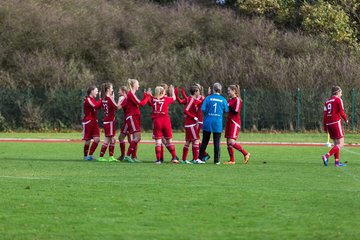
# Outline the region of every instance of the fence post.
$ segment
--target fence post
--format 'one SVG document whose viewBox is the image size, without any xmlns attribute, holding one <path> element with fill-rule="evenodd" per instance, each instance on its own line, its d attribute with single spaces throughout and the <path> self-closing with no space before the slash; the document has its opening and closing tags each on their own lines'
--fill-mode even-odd
<svg viewBox="0 0 360 240">
<path fill-rule="evenodd" d="M 299 130 L 300 128 L 300 119 L 301 103 L 301 92 L 299 87 L 297 90 L 297 114 L 296 129 Z"/>
<path fill-rule="evenodd" d="M 243 104 L 242 109 L 243 111 L 242 116 L 243 118 L 242 123 L 242 127 L 245 131 L 246 123 L 246 89 L 243 89 Z"/>
<path fill-rule="evenodd" d="M 353 88 L 352 91 L 352 119 L 351 117 L 352 123 L 352 131 L 355 131 L 355 94 L 356 96 L 355 88 Z"/>
</svg>

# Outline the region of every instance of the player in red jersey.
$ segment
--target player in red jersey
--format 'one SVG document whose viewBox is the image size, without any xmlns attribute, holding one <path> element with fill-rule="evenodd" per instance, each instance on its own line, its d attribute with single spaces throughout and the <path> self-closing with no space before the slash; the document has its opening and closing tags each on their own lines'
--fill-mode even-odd
<svg viewBox="0 0 360 240">
<path fill-rule="evenodd" d="M 225 138 L 227 138 L 227 144 L 228 152 L 230 157 L 230 161 L 223 163 L 226 164 L 235 164 L 234 153 L 234 148 L 242 153 L 244 157 L 244 164 L 248 163 L 250 157 L 250 153 L 248 153 L 244 150 L 240 144 L 236 142 L 239 133 L 241 128 L 241 116 L 242 100 L 240 96 L 240 89 L 239 85 L 230 85 L 228 88 L 228 93 L 229 97 L 228 102 L 229 111 L 225 131 Z"/>
<path fill-rule="evenodd" d="M 122 125 L 120 131 L 119 137 L 118 137 L 121 155 L 117 158 L 118 160 L 123 161 L 125 156 L 125 148 L 126 146 L 125 141 L 126 136 L 130 145 L 131 140 L 133 137 L 128 131 L 128 127 L 126 121 L 125 122 L 125 117 L 127 113 L 127 103 L 126 105 L 127 100 L 126 100 L 128 92 L 128 88 L 125 86 L 121 86 L 118 92 L 119 98 L 123 98 L 123 100 L 121 103 L 122 108 L 124 112 L 124 120 Z M 132 159 L 136 159 L 136 157 L 137 147 L 133 152 L 131 157 Z"/>
<path fill-rule="evenodd" d="M 201 109 L 202 102 L 203 102 L 205 98 L 203 92 L 203 87 L 198 83 L 194 83 L 196 84 L 192 85 L 198 87 L 200 95 L 195 99 L 194 104 L 198 107 L 196 108 Z M 184 98 L 185 99 L 180 99 L 178 95 L 178 90 L 176 87 L 175 92 L 177 101 L 181 104 L 185 104 L 186 106 L 188 97 L 185 92 L 185 90 L 182 86 L 181 93 Z M 200 110 L 196 112 L 196 117 L 198 118 L 197 125 L 197 131 L 199 135 L 202 128 L 203 122 L 203 118 L 202 111 Z M 205 151 L 204 153 L 204 157 L 200 160 L 206 161 L 210 159 L 210 155 Z M 200 149 L 201 143 L 200 138 L 199 140 L 199 147 Z M 183 154 L 185 153 L 187 156 L 186 150 L 183 149 Z M 211 90 L 209 87 L 208 94 L 209 95 L 211 91 Z M 192 163 L 196 163 L 195 160 L 197 159 L 193 160 L 192 159 Z"/>
<path fill-rule="evenodd" d="M 163 163 L 164 159 L 164 146 L 166 146 L 166 140 L 164 136 L 162 138 L 161 151 L 161 155 L 160 159 Z M 167 84 L 165 83 L 161 83 L 160 86 L 164 88 L 165 93 L 164 97 L 167 97 L 168 90 L 169 88 Z"/>
<path fill-rule="evenodd" d="M 91 85 L 87 90 L 87 96 L 84 100 L 83 103 L 84 117 L 82 121 L 83 130 L 82 135 L 82 139 L 85 140 L 84 149 L 84 159 L 89 161 L 94 160 L 93 154 L 97 147 L 100 140 L 100 131 L 98 123 L 97 115 L 97 111 L 101 106 L 101 99 L 97 100 L 95 99 L 98 94 L 98 89 L 95 85 Z M 90 146 L 91 139 L 93 139 L 93 143 L 90 148 Z"/>
<path fill-rule="evenodd" d="M 175 148 L 172 142 L 172 128 L 170 118 L 168 114 L 168 106 L 174 102 L 175 98 L 174 89 L 172 85 L 170 85 L 169 90 L 172 96 L 173 97 L 169 97 L 165 96 L 165 89 L 159 85 L 155 89 L 155 95 L 150 98 L 150 103 L 152 107 L 153 134 L 153 139 L 155 139 L 155 143 L 156 163 L 161 164 L 162 163 L 161 158 L 161 151 L 162 137 L 164 137 L 166 141 L 166 147 L 170 153 L 172 157 L 171 163 L 179 163 Z"/>
<path fill-rule="evenodd" d="M 199 106 L 201 108 L 201 104 L 199 105 L 199 100 L 201 97 L 200 93 L 200 89 L 198 85 L 193 85 L 190 89 L 191 96 L 187 97 L 186 101 L 186 105 L 184 110 L 185 118 L 185 143 L 183 149 L 182 162 L 180 163 L 186 164 L 197 163 L 199 154 L 199 148 L 200 136 L 198 112 L 200 111 Z M 192 142 L 192 148 L 193 158 L 192 162 L 188 161 L 187 157 L 190 145 Z"/>
<path fill-rule="evenodd" d="M 327 100 L 324 105 L 324 109 L 323 122 L 324 131 L 329 133 L 330 137 L 334 142 L 334 146 L 329 152 L 322 156 L 322 159 L 325 166 L 328 166 L 328 160 L 330 156 L 334 155 L 335 161 L 335 166 L 339 167 L 347 165 L 340 162 L 340 150 L 344 144 L 344 130 L 341 121 L 341 117 L 348 124 L 348 120 L 344 111 L 343 102 L 341 98 L 342 96 L 342 89 L 338 86 L 333 86 L 331 90 L 332 97 Z"/>
<path fill-rule="evenodd" d="M 144 96 L 142 100 L 138 99 L 135 94 L 139 88 L 139 84 L 138 80 L 134 79 L 128 79 L 128 83 L 130 91 L 128 92 L 126 100 L 126 108 L 127 108 L 125 116 L 125 121 L 128 127 L 128 133 L 134 135 L 129 146 L 126 156 L 124 157 L 124 161 L 131 162 L 140 162 L 131 158 L 132 155 L 141 139 L 140 111 L 140 107 L 145 105 L 148 101 L 151 94 L 151 89 L 148 89 L 147 92 L 144 92 Z"/>
<path fill-rule="evenodd" d="M 116 110 L 121 108 L 121 102 L 124 98 L 119 98 L 117 104 L 114 99 L 114 95 L 113 86 L 111 83 L 103 83 L 101 93 L 103 97 L 102 102 L 102 108 L 104 112 L 103 126 L 105 134 L 105 138 L 102 146 L 100 152 L 100 156 L 98 161 L 102 162 L 107 161 L 104 157 L 104 154 L 109 146 L 109 157 L 108 162 L 118 162 L 113 156 L 114 152 L 116 130 L 115 113 Z"/>
</svg>

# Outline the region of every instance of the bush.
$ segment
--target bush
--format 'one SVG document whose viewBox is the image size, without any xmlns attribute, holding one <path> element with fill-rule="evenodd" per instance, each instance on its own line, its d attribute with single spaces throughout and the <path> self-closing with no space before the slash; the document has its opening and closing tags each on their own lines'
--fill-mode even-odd
<svg viewBox="0 0 360 240">
<path fill-rule="evenodd" d="M 205 1 L 177 1 L 167 4 L 158 4 L 151 1 L 103 1 L 87 0 L 35 1 L 5 0 L 0 7 L 0 84 L 7 87 L 0 89 L 3 99 L 0 105 L 0 111 L 10 128 L 33 127 L 30 120 L 26 124 L 21 104 L 32 102 L 27 107 L 35 109 L 43 119 L 43 127 L 65 128 L 80 124 L 81 118 L 82 90 L 92 83 L 98 85 L 109 81 L 114 83 L 115 91 L 130 78 L 139 78 L 141 91 L 149 86 L 153 88 L 161 82 L 188 87 L 194 82 L 199 82 L 206 88 L 219 80 L 224 86 L 235 83 L 250 91 L 256 89 L 253 99 L 260 99 L 256 93 L 266 90 L 289 94 L 284 97 L 288 102 L 298 87 L 320 91 L 336 83 L 345 88 L 360 88 L 360 59 L 359 53 L 341 45 L 333 45 L 322 39 L 305 35 L 299 32 L 281 30 L 272 22 L 261 17 L 241 18 L 230 8 L 224 8 Z M 256 15 L 262 12 L 271 14 L 275 8 L 278 22 L 286 22 L 287 16 L 293 15 L 291 9 L 299 9 L 299 1 L 285 0 L 273 1 L 269 0 Z M 174 104 L 171 108 L 174 128 L 181 128 L 183 116 L 182 107 Z M 262 120 L 258 121 L 262 128 L 278 127 L 285 128 L 289 125 L 288 116 L 282 116 L 284 122 L 276 124 Z M 144 128 L 151 128 L 149 108 L 144 107 Z M 255 109 L 248 109 L 255 119 L 262 115 Z M 261 1 L 244 1 L 249 6 L 254 6 Z M 261 102 L 252 104 L 260 109 Z M 309 101 L 316 100 L 316 95 L 312 95 Z M 293 19 L 298 22 L 298 16 Z"/>
</svg>

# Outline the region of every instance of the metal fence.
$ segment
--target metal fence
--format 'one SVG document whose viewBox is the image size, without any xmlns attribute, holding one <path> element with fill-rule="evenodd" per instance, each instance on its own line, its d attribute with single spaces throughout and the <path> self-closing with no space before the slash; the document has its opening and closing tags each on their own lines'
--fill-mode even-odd
<svg viewBox="0 0 360 240">
<path fill-rule="evenodd" d="M 241 96 L 243 101 L 242 114 L 242 130 L 248 131 L 285 130 L 283 131 L 322 130 L 323 105 L 325 100 L 330 97 L 329 91 L 320 91 L 316 89 L 297 89 L 292 91 L 261 89 L 242 89 Z M 59 128 L 81 128 L 82 110 L 82 101 L 86 91 L 62 89 L 46 93 L 27 90 L 23 91 L 19 89 L 11 90 L 0 89 L 0 94 L 3 98 L 0 102 L 0 130 L 15 129 L 30 129 L 35 130 Z M 359 89 L 343 89 L 343 100 L 346 113 L 349 119 L 349 124 L 345 126 L 347 130 L 351 130 L 355 131 L 360 129 L 360 104 Z M 182 130 L 184 120 L 183 105 L 174 104 L 169 108 L 169 112 L 174 130 Z M 144 130 L 150 130 L 152 126 L 151 115 L 151 109 L 148 105 L 141 108 L 141 114 L 142 126 Z M 120 110 L 117 115 L 118 128 L 123 120 L 123 114 Z M 99 113 L 100 125 L 103 114 L 100 109 Z"/>
</svg>

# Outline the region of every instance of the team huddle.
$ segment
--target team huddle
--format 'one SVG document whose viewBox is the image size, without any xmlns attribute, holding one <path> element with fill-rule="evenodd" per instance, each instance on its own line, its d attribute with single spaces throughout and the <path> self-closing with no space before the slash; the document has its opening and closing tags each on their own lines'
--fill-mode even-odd
<svg viewBox="0 0 360 240">
<path fill-rule="evenodd" d="M 141 136 L 140 107 L 148 104 L 152 109 L 152 126 L 153 132 L 152 136 L 155 141 L 155 163 L 160 164 L 164 162 L 164 145 L 171 155 L 171 162 L 175 164 L 204 164 L 210 157 L 206 149 L 212 132 L 214 143 L 214 164 L 220 164 L 220 140 L 222 129 L 223 112 L 228 112 L 225 134 L 230 160 L 223 164 L 235 164 L 234 148 L 240 151 L 244 156 L 244 164 L 248 163 L 250 156 L 236 140 L 240 131 L 241 126 L 240 115 L 242 103 L 239 86 L 235 85 L 230 85 L 227 90 L 229 97 L 227 101 L 221 94 L 221 84 L 215 83 L 212 89 L 208 88 L 208 95 L 204 97 L 203 88 L 200 84 L 194 84 L 189 88 L 191 95 L 187 96 L 184 88 L 180 89 L 183 99 L 179 97 L 179 90 L 171 85 L 162 84 L 156 87 L 153 95 L 151 89 L 146 90 L 141 100 L 135 95 L 139 88 L 139 81 L 135 79 L 128 79 L 128 87 L 122 85 L 118 92 L 118 100 L 115 101 L 113 85 L 109 83 L 102 84 L 100 98 L 96 100 L 99 92 L 96 86 L 90 86 L 87 91 L 87 95 L 84 101 L 83 135 L 84 145 L 84 160 L 96 160 L 93 155 L 100 141 L 100 132 L 97 115 L 98 109 L 102 108 L 104 113 L 103 126 L 105 137 L 97 161 L 103 162 L 107 161 L 112 162 L 122 161 L 131 163 L 140 162 L 137 158 L 137 151 Z M 170 117 L 168 113 L 169 105 L 176 102 L 184 105 L 184 116 L 185 142 L 181 159 L 179 159 L 172 141 L 172 129 Z M 115 112 L 121 108 L 124 112 L 123 123 L 118 137 L 121 155 L 117 158 L 114 157 L 114 152 L 116 140 L 116 129 Z M 104 156 L 108 148 L 110 157 L 107 160 Z M 192 159 L 188 160 L 190 145 L 192 152 Z M 201 143 L 199 134 L 202 129 L 203 137 Z M 126 138 L 130 144 L 126 152 Z"/>
<path fill-rule="evenodd" d="M 104 83 L 101 87 L 101 97 L 97 101 L 98 89 L 94 86 L 90 86 L 87 91 L 87 95 L 84 101 L 83 135 L 84 145 L 84 160 L 96 160 L 93 156 L 100 140 L 100 131 L 97 116 L 97 110 L 101 107 L 104 113 L 103 124 L 105 136 L 97 161 L 103 162 L 107 161 L 112 162 L 123 161 L 131 163 L 140 162 L 137 158 L 137 151 L 141 136 L 140 108 L 146 104 L 152 107 L 152 126 L 153 132 L 152 137 L 155 141 L 155 163 L 160 164 L 164 162 L 164 145 L 171 155 L 171 162 L 176 164 L 180 163 L 187 164 L 204 164 L 210 157 L 206 150 L 211 134 L 213 135 L 214 151 L 214 164 L 220 164 L 220 140 L 222 131 L 223 113 L 228 112 L 225 130 L 229 160 L 223 164 L 235 164 L 234 149 L 240 151 L 244 157 L 243 163 L 247 164 L 250 158 L 250 153 L 246 152 L 240 144 L 236 142 L 241 128 L 241 114 L 242 101 L 240 95 L 240 89 L 238 85 L 231 85 L 227 87 L 228 101 L 221 94 L 222 87 L 220 83 L 216 83 L 209 90 L 206 97 L 203 93 L 203 87 L 199 84 L 193 84 L 189 90 L 191 95 L 187 96 L 184 88 L 181 89 L 182 100 L 179 96 L 179 90 L 171 85 L 169 87 L 165 84 L 156 87 L 153 96 L 150 87 L 144 94 L 141 100 L 135 95 L 139 88 L 139 82 L 135 79 L 128 79 L 128 87 L 122 85 L 118 92 L 118 98 L 116 102 L 112 83 Z M 325 101 L 324 108 L 323 125 L 325 130 L 334 141 L 334 145 L 329 152 L 322 156 L 323 165 L 328 166 L 329 157 L 334 155 L 335 167 L 347 166 L 340 162 L 340 150 L 344 144 L 344 131 L 341 122 L 341 117 L 345 122 L 349 122 L 344 112 L 341 87 L 333 86 L 331 90 L 332 97 Z M 179 159 L 172 141 L 172 129 L 170 117 L 168 113 L 169 105 L 176 101 L 184 106 L 184 115 L 185 141 L 181 159 Z M 118 139 L 121 153 L 120 157 L 116 158 L 114 156 L 116 129 L 115 112 L 120 109 L 124 110 L 124 118 Z M 192 159 L 188 160 L 190 145 L 192 152 Z M 104 155 L 109 148 L 109 158 L 105 160 Z M 126 137 L 129 143 L 128 150 L 125 149 Z M 200 142 L 200 130 L 204 134 Z"/>
</svg>

